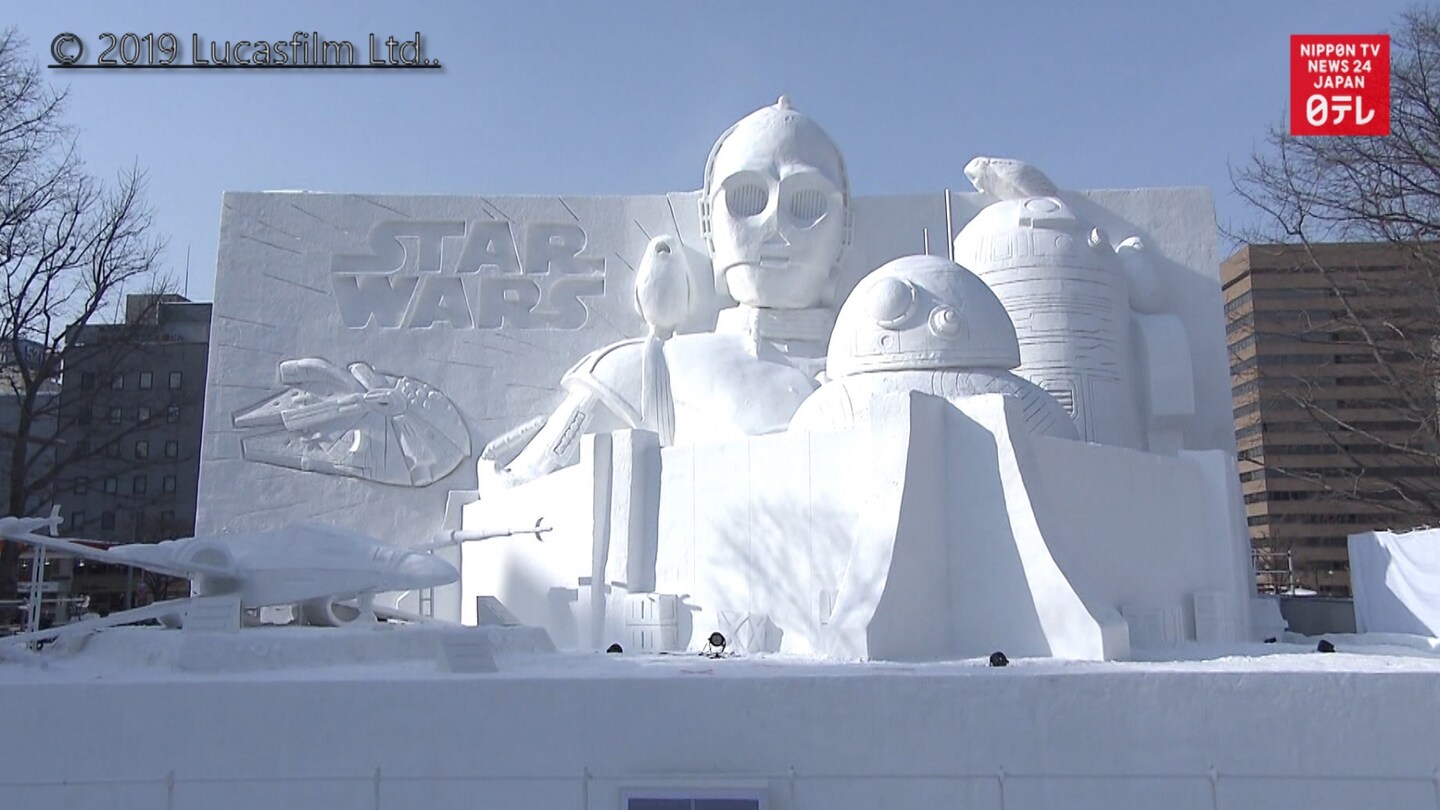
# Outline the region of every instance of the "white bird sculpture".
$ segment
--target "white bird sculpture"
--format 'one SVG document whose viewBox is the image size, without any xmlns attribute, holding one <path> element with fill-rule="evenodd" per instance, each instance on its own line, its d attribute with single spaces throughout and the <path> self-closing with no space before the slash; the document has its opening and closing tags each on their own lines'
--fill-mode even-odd
<svg viewBox="0 0 1440 810">
<path fill-rule="evenodd" d="M 964 173 L 978 191 L 990 194 L 1001 200 L 1022 199 L 1022 198 L 1052 196 L 1058 193 L 1056 185 L 1040 170 L 1020 160 L 984 156 L 972 159 L 965 168 Z"/>
<path fill-rule="evenodd" d="M 642 355 L 642 382 L 641 415 L 645 422 L 655 428 L 664 447 L 673 443 L 675 431 L 674 405 L 669 373 L 662 346 L 690 315 L 694 299 L 688 263 L 678 239 L 671 236 L 659 236 L 650 241 L 638 266 L 634 289 L 636 310 L 649 329 Z"/>
<path fill-rule="evenodd" d="M 638 266 L 635 283 L 635 305 L 638 313 L 654 333 L 664 341 L 690 316 L 692 297 L 688 263 L 677 238 L 670 236 L 657 236 L 649 242 Z"/>
</svg>

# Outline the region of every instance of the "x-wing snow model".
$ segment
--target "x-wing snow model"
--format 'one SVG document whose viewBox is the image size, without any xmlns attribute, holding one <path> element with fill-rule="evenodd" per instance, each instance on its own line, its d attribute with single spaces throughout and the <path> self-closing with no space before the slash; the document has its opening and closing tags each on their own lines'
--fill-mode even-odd
<svg viewBox="0 0 1440 810">
<path fill-rule="evenodd" d="M 192 581 L 192 598 L 167 601 L 61 627 L 9 637 L 3 641 L 40 641 L 66 634 L 154 619 L 182 624 L 198 602 L 223 603 L 222 597 L 236 604 L 236 624 L 239 611 L 279 605 L 298 605 L 307 624 L 337 626 L 377 615 L 376 594 L 438 587 L 458 581 L 459 573 L 450 563 L 427 552 L 437 547 L 490 538 L 548 531 L 548 527 L 457 533 L 417 550 L 400 547 L 342 527 L 308 524 L 251 533 L 195 537 L 160 542 L 120 545 L 102 549 L 69 539 L 38 535 L 39 530 L 57 531 L 61 520 L 56 509 L 48 518 L 0 517 L 0 538 L 103 563 L 131 566 Z M 406 618 L 406 614 L 381 608 L 378 613 Z"/>
</svg>

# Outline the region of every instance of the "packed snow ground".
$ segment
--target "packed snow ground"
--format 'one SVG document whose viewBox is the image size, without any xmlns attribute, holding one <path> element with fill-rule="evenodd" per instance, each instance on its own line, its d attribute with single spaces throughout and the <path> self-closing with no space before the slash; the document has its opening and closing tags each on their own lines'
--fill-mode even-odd
<svg viewBox="0 0 1440 810">
<path fill-rule="evenodd" d="M 1339 652 L 1316 653 L 1317 638 L 1288 636 L 1279 643 L 1215 648 L 1191 645 L 1151 653 L 1150 661 L 1096 662 L 1020 659 L 994 669 L 983 659 L 926 663 L 825 661 L 787 656 L 725 656 L 547 652 L 534 636 L 504 630 L 395 628 L 255 628 L 217 640 L 152 628 L 115 629 L 76 649 L 0 663 L 8 721 L 0 727 L 0 807 L 101 807 L 224 810 L 241 807 L 616 808 L 624 790 L 640 787 L 738 786 L 763 792 L 772 810 L 969 807 L 1004 810 L 1023 808 L 1435 808 L 1440 725 L 1434 722 L 1440 667 L 1434 640 L 1416 637 L 1328 636 Z M 493 638 L 495 672 L 467 674 L 447 672 L 442 654 L 400 655 L 434 632 Z"/>
<path fill-rule="evenodd" d="M 1049 658 L 1012 659 L 1004 670 L 992 668 L 986 658 L 931 662 L 847 662 L 777 654 L 747 655 L 730 652 L 715 656 L 692 652 L 650 653 L 553 652 L 544 638 L 524 628 L 493 629 L 380 626 L 376 628 L 249 628 L 237 634 L 205 634 L 203 652 L 196 653 L 183 632 L 147 627 L 116 628 L 69 647 L 59 646 L 33 654 L 11 649 L 0 660 L 0 683 L 101 681 L 118 682 L 169 680 L 370 680 L 383 681 L 466 678 L 554 679 L 864 677 L 907 675 L 969 677 L 1168 673 L 1320 672 L 1440 674 L 1440 639 L 1394 634 L 1303 636 L 1287 633 L 1279 643 L 1180 646 L 1136 651 L 1130 661 L 1074 661 Z M 408 643 L 416 636 L 483 635 L 496 658 L 497 672 L 450 673 L 430 647 Z M 1319 653 L 1316 647 L 1323 637 L 1335 646 L 1335 653 Z"/>
</svg>

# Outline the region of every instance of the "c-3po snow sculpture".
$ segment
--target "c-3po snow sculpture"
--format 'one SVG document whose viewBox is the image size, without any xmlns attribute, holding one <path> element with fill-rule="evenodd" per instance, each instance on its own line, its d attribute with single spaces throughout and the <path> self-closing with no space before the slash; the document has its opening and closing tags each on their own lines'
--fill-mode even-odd
<svg viewBox="0 0 1440 810">
<path fill-rule="evenodd" d="M 834 319 L 835 269 L 849 238 L 849 188 L 844 162 L 836 145 L 812 119 L 796 111 L 785 97 L 749 115 L 720 135 L 707 161 L 700 216 L 712 273 L 700 272 L 705 258 L 670 235 L 652 238 L 637 272 L 636 305 L 652 331 L 648 337 L 617 342 L 584 356 L 560 381 L 566 397 L 550 416 L 533 420 L 492 441 L 480 455 L 481 489 L 531 480 L 575 461 L 581 434 L 640 428 L 658 433 L 663 445 L 690 443 L 698 438 L 740 437 L 784 431 L 801 402 L 816 389 Z M 675 310 L 681 300 L 697 302 L 703 297 L 678 294 L 688 285 L 713 283 L 721 297 L 736 304 L 720 311 L 715 332 L 670 335 L 684 317 Z"/>
</svg>

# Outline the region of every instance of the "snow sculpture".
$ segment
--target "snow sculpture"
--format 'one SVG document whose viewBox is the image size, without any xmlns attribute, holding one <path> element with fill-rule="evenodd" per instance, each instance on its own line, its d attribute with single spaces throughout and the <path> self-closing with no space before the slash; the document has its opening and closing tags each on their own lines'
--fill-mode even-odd
<svg viewBox="0 0 1440 810">
<path fill-rule="evenodd" d="M 1003 200 L 982 210 L 955 238 L 955 259 L 972 270 L 993 289 L 1015 322 L 1023 361 L 1016 372 L 1052 393 L 1070 413 L 1086 440 L 1137 448 L 1143 447 L 1135 398 L 1135 381 L 1131 349 L 1128 298 L 1124 276 L 1102 231 L 1084 226 L 1071 207 L 1058 198 L 1046 196 Z"/>
<path fill-rule="evenodd" d="M 1008 371 L 1020 365 L 1020 351 L 1015 329 L 999 299 L 981 280 L 964 268 L 940 257 L 914 256 L 895 259 L 864 278 L 840 309 L 827 358 L 828 382 L 803 404 L 790 425 L 792 430 L 850 427 L 868 422 L 870 406 L 877 396 L 918 391 L 957 402 L 960 397 L 997 392 L 1020 400 L 1027 430 L 1065 438 L 1079 438 L 1070 417 L 1046 391 Z"/>
<path fill-rule="evenodd" d="M 794 110 L 783 96 L 777 103 L 746 116 L 719 137 L 707 160 L 701 200 L 701 219 L 718 289 L 727 292 L 740 306 L 721 315 L 722 328 L 737 329 L 774 342 L 787 355 L 798 359 L 822 358 L 833 319 L 834 269 L 850 239 L 849 185 L 844 161 L 833 141 L 814 121 Z M 808 366 L 818 372 L 818 361 Z"/>
<path fill-rule="evenodd" d="M 1348 544 L 1357 631 L 1361 633 L 1402 633 L 1433 638 L 1440 635 L 1440 529 L 1417 529 L 1408 532 L 1374 531 L 1349 535 Z"/>
<path fill-rule="evenodd" d="M 1020 199 L 1028 197 L 1051 196 L 1058 194 L 1058 188 L 1043 172 L 1027 163 L 1013 159 L 981 156 L 973 159 L 965 166 L 964 173 L 976 190 L 993 196 L 1001 200 Z"/>
<path fill-rule="evenodd" d="M 695 296 L 692 292 L 688 262 L 674 243 L 679 240 L 662 236 L 651 241 L 636 273 L 635 286 L 635 306 L 649 330 L 642 354 L 642 378 L 641 419 L 654 424 L 662 442 L 667 445 L 674 442 L 674 405 L 668 367 L 663 354 L 663 344 L 689 316 Z"/>
<path fill-rule="evenodd" d="M 234 427 L 253 432 L 241 439 L 242 455 L 251 461 L 330 475 L 351 477 L 400 486 L 421 487 L 445 477 L 471 454 L 469 431 L 454 404 L 433 386 L 414 378 L 378 372 L 363 361 L 348 365 L 348 375 L 323 358 L 305 358 L 280 362 L 277 377 L 288 389 L 231 416 Z"/>
<path fill-rule="evenodd" d="M 1233 458 L 1221 450 L 1168 456 L 1044 435 L 1026 423 L 1020 397 L 988 393 L 944 397 L 898 386 L 868 400 L 863 420 L 835 429 L 799 430 L 813 420 L 803 412 L 785 433 L 662 448 L 645 430 L 584 436 L 580 463 L 464 506 L 464 525 L 521 523 L 542 511 L 554 520 L 545 544 L 467 546 L 462 560 L 462 611 L 486 596 L 497 597 L 523 622 L 544 626 L 559 646 L 597 649 L 627 637 L 632 651 L 700 648 L 709 632 L 748 623 L 775 626 L 766 650 L 854 659 L 982 657 L 999 648 L 1015 655 L 1097 659 L 1124 658 L 1131 648 L 1173 644 L 1185 639 L 1236 641 L 1246 636 L 1249 586 L 1238 537 L 1231 534 L 1235 490 Z M 674 605 L 671 623 L 631 621 L 634 601 L 648 596 Z M 872 378 L 883 381 L 892 371 L 844 376 L 826 387 Z M 1157 621 L 1177 629 L 1167 637 L 1146 630 Z"/>
<path fill-rule="evenodd" d="M 460 508 L 463 526 L 555 519 L 545 546 L 465 548 L 460 610 L 497 597 L 523 621 L 545 626 L 560 645 L 601 649 L 620 638 L 634 651 L 697 648 L 712 630 L 740 640 L 753 627 L 746 649 L 860 658 L 924 658 L 986 655 L 997 647 L 1021 654 L 1106 659 L 1127 656 L 1131 647 L 1245 637 L 1249 591 L 1231 451 L 1182 452 L 1185 419 L 1193 412 L 1193 381 L 1184 326 L 1166 310 L 1170 293 L 1142 240 L 1130 238 L 1117 247 L 1072 209 L 1044 174 L 1020 161 L 980 158 L 965 169 L 977 188 L 994 197 L 954 239 L 958 259 L 890 254 L 852 289 L 834 317 L 836 262 L 850 241 L 850 205 L 842 160 L 827 136 L 783 100 L 736 123 L 712 149 L 700 198 L 701 224 L 718 292 L 736 303 L 719 314 L 714 333 L 672 335 L 695 303 L 696 274 L 676 236 L 652 237 L 637 274 L 635 304 L 651 335 L 595 351 L 565 375 L 563 407 L 492 442 L 483 455 L 497 467 L 513 455 L 505 484 Z M 826 383 L 815 390 L 823 352 Z"/>
<path fill-rule="evenodd" d="M 20 643 L 67 634 L 78 635 L 111 626 L 157 619 L 199 630 L 239 629 L 241 611 L 276 605 L 298 605 L 311 624 L 338 626 L 376 614 L 375 595 L 384 592 L 432 588 L 456 581 L 459 571 L 439 557 L 378 541 L 366 535 L 335 526 L 305 525 L 254 533 L 186 538 L 155 543 L 139 543 L 100 549 L 70 540 L 36 535 L 35 530 L 48 525 L 53 533 L 59 522 L 58 513 L 49 519 L 0 518 L 0 538 L 107 564 L 125 565 L 192 580 L 192 598 L 167 601 L 53 629 L 6 638 L 6 643 Z"/>
<path fill-rule="evenodd" d="M 1195 381 L 1190 352 L 1190 341 L 1183 323 L 1177 315 L 1169 311 L 1174 305 L 1159 272 L 1152 252 L 1139 237 L 1128 237 L 1115 248 L 1124 270 L 1129 290 L 1137 365 L 1143 380 L 1138 402 L 1146 419 L 1148 447 L 1152 452 L 1174 453 L 1184 446 L 1184 431 L 1196 414 Z"/>
<path fill-rule="evenodd" d="M 1183 323 L 1172 316 L 1151 315 L 1164 305 L 1165 293 L 1138 237 L 1129 239 L 1114 249 L 1104 231 L 1085 221 L 1040 172 L 1018 161 L 976 157 L 965 170 L 978 190 L 991 192 L 1003 199 L 984 208 L 954 239 L 955 258 L 993 289 L 1016 324 L 1022 362 L 1015 372 L 1053 394 L 1070 413 L 1085 440 L 1168 453 L 1181 449 L 1184 422 L 1194 411 L 1193 377 Z"/>
<path fill-rule="evenodd" d="M 227 199 L 207 413 L 201 523 L 209 531 L 263 529 L 327 513 L 421 547 L 440 535 L 462 546 L 461 583 L 417 602 L 448 618 L 499 617 L 547 629 L 559 646 L 634 651 L 694 648 L 719 631 L 739 649 L 868 658 L 939 658 L 991 654 L 1118 658 L 1130 647 L 1243 637 L 1249 614 L 1248 547 L 1236 473 L 1210 198 L 1202 189 L 1060 192 L 1040 170 L 1018 161 L 982 157 L 965 168 L 980 193 L 851 198 L 842 154 L 822 129 L 783 100 L 742 118 L 713 143 L 700 190 L 637 197 L 457 197 L 239 194 Z M 450 446 L 402 430 L 385 392 L 422 379 L 444 391 L 456 418 L 436 421 Z M 493 525 L 531 526 L 544 517 L 545 542 L 466 542 Z M 282 392 L 271 391 L 276 361 L 300 345 L 319 357 L 367 358 L 347 370 L 316 359 L 281 365 Z M 480 452 L 474 480 L 462 462 L 442 486 L 426 486 L 469 449 L 443 426 L 464 427 Z M 910 256 L 946 231 L 957 257 Z M 306 249 L 275 248 L 265 234 L 279 223 Z M 253 475 L 253 461 L 326 473 Z M 257 513 L 250 505 L 283 491 L 282 511 Z M 1114 247 L 1097 225 L 1129 238 Z"/>
<path fill-rule="evenodd" d="M 530 421 L 492 441 L 482 453 L 479 468 L 482 490 L 527 481 L 576 461 L 580 435 L 630 428 L 655 431 L 666 446 L 707 438 L 759 435 L 784 430 L 801 402 L 815 389 L 833 319 L 834 271 L 849 236 L 848 179 L 839 149 L 813 120 L 797 112 L 783 96 L 778 103 L 751 113 L 722 134 L 709 155 L 700 205 L 702 225 L 717 290 L 738 304 L 721 312 L 715 333 L 682 334 L 663 340 L 686 320 L 699 296 L 692 294 L 697 275 L 688 265 L 678 236 L 655 237 L 648 246 L 637 274 L 635 306 L 652 331 L 652 337 L 616 342 L 584 357 L 560 381 L 567 398 L 548 418 Z"/>
</svg>

